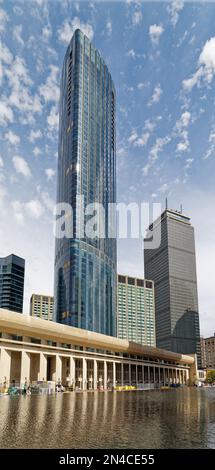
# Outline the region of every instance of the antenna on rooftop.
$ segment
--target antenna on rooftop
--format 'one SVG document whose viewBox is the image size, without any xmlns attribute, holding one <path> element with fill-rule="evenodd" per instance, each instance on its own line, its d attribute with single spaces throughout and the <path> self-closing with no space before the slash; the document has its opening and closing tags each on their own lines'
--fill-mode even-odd
<svg viewBox="0 0 215 470">
<path fill-rule="evenodd" d="M 166 210 L 168 209 L 168 200 L 166 196 L 165 200 Z"/>
<path fill-rule="evenodd" d="M 183 210 L 182 203 L 180 206 L 180 211 L 182 215 Z"/>
</svg>

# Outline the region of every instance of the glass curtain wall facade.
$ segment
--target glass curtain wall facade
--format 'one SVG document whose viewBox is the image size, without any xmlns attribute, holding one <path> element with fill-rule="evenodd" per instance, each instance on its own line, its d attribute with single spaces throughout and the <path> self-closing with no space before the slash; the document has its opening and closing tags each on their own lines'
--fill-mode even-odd
<svg viewBox="0 0 215 470">
<path fill-rule="evenodd" d="M 24 287 L 25 265 L 25 260 L 15 255 L 12 254 L 8 256 L 0 259 L 0 308 L 11 310 L 19 313 L 23 313 L 23 303 Z"/>
<path fill-rule="evenodd" d="M 154 222 L 149 228 L 149 237 L 152 231 L 154 237 L 161 229 L 161 242 L 159 247 L 155 249 L 145 249 L 144 254 L 145 276 L 153 279 L 155 286 L 156 341 L 157 347 L 184 354 L 197 353 L 199 369 L 201 366 L 200 336 L 198 302 L 194 229 L 190 222 L 190 218 L 185 216 L 181 213 L 167 209 L 162 214 L 160 220 Z"/>
<path fill-rule="evenodd" d="M 115 89 L 110 73 L 99 53 L 87 38 L 80 30 L 76 30 L 72 38 L 66 53 L 62 70 L 59 127 L 58 178 L 57 202 L 72 204 L 73 214 L 73 238 L 56 239 L 55 266 L 55 297 L 54 319 L 59 322 L 93 331 L 115 336 L 116 332 L 116 250 L 115 217 L 108 212 L 108 203 L 116 203 L 116 169 L 115 128 Z M 105 231 L 103 237 L 89 238 L 83 230 L 90 217 L 86 215 L 86 207 L 93 203 L 100 203 L 104 206 L 105 220 Z M 113 238 L 108 238 L 108 229 L 113 228 Z"/>
<path fill-rule="evenodd" d="M 136 342 L 143 345 L 156 347 L 155 330 L 155 315 L 154 292 L 154 282 L 142 279 L 118 275 L 117 307 L 117 336 L 120 338 Z"/>
</svg>

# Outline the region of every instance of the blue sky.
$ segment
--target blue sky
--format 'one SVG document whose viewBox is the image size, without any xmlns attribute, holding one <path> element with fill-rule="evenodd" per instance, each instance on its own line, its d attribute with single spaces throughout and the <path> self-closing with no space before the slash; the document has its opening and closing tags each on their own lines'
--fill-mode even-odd
<svg viewBox="0 0 215 470">
<path fill-rule="evenodd" d="M 67 45 L 75 28 L 80 27 L 100 51 L 110 70 L 117 90 L 117 193 L 119 202 L 136 202 L 140 201 L 163 202 L 167 195 L 170 208 L 178 208 L 182 202 L 185 214 L 190 216 L 195 227 L 200 310 L 201 332 L 206 335 L 214 334 L 215 326 L 214 268 L 215 262 L 214 244 L 215 232 L 214 210 L 215 130 L 214 94 L 215 74 L 215 4 L 209 3 L 175 1 L 171 2 L 83 2 L 32 0 L 0 1 L 0 29 L 1 33 L 0 66 L 1 99 L 0 104 L 0 212 L 1 216 L 0 235 L 0 257 L 13 251 L 26 259 L 25 311 L 29 311 L 29 299 L 32 292 L 53 293 L 54 239 L 52 229 L 52 210 L 56 194 L 56 174 L 58 127 L 58 105 L 60 72 Z M 139 275 L 144 275 L 141 240 L 120 240 L 118 250 L 119 271 Z"/>
</svg>

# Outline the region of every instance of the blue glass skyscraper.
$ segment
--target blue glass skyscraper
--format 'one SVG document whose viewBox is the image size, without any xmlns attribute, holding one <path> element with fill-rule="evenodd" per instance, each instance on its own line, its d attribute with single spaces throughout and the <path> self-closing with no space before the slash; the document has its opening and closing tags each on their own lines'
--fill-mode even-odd
<svg viewBox="0 0 215 470">
<path fill-rule="evenodd" d="M 70 204 L 73 209 L 73 237 L 68 238 L 56 239 L 55 264 L 55 320 L 65 324 L 115 336 L 116 332 L 116 237 L 108 238 L 108 224 L 115 224 L 115 217 L 110 218 L 109 203 L 116 203 L 116 187 L 115 112 L 115 88 L 110 74 L 107 67 L 99 53 L 88 39 L 80 30 L 76 30 L 69 45 L 64 59 L 61 82 L 59 129 L 58 176 L 57 202 Z M 91 238 L 85 234 L 80 236 L 79 228 L 90 219 L 85 212 L 86 207 L 93 203 L 103 204 L 105 217 L 105 230 L 103 238 Z M 84 198 L 83 206 L 80 210 L 79 196 Z"/>
</svg>

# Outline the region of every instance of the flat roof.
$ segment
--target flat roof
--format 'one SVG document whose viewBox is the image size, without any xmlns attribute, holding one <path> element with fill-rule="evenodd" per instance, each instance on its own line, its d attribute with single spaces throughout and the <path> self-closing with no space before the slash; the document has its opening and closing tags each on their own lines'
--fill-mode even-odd
<svg viewBox="0 0 215 470">
<path fill-rule="evenodd" d="M 27 315 L 18 313 L 4 309 L 0 309 L 0 331 L 2 331 L 19 336 L 26 336 L 39 338 L 74 345 L 123 353 L 140 355 L 148 357 L 169 360 L 179 363 L 194 364 L 194 356 L 184 355 L 153 347 L 146 346 L 125 340 L 86 330 L 65 325 L 51 321 L 45 320 Z"/>
</svg>

